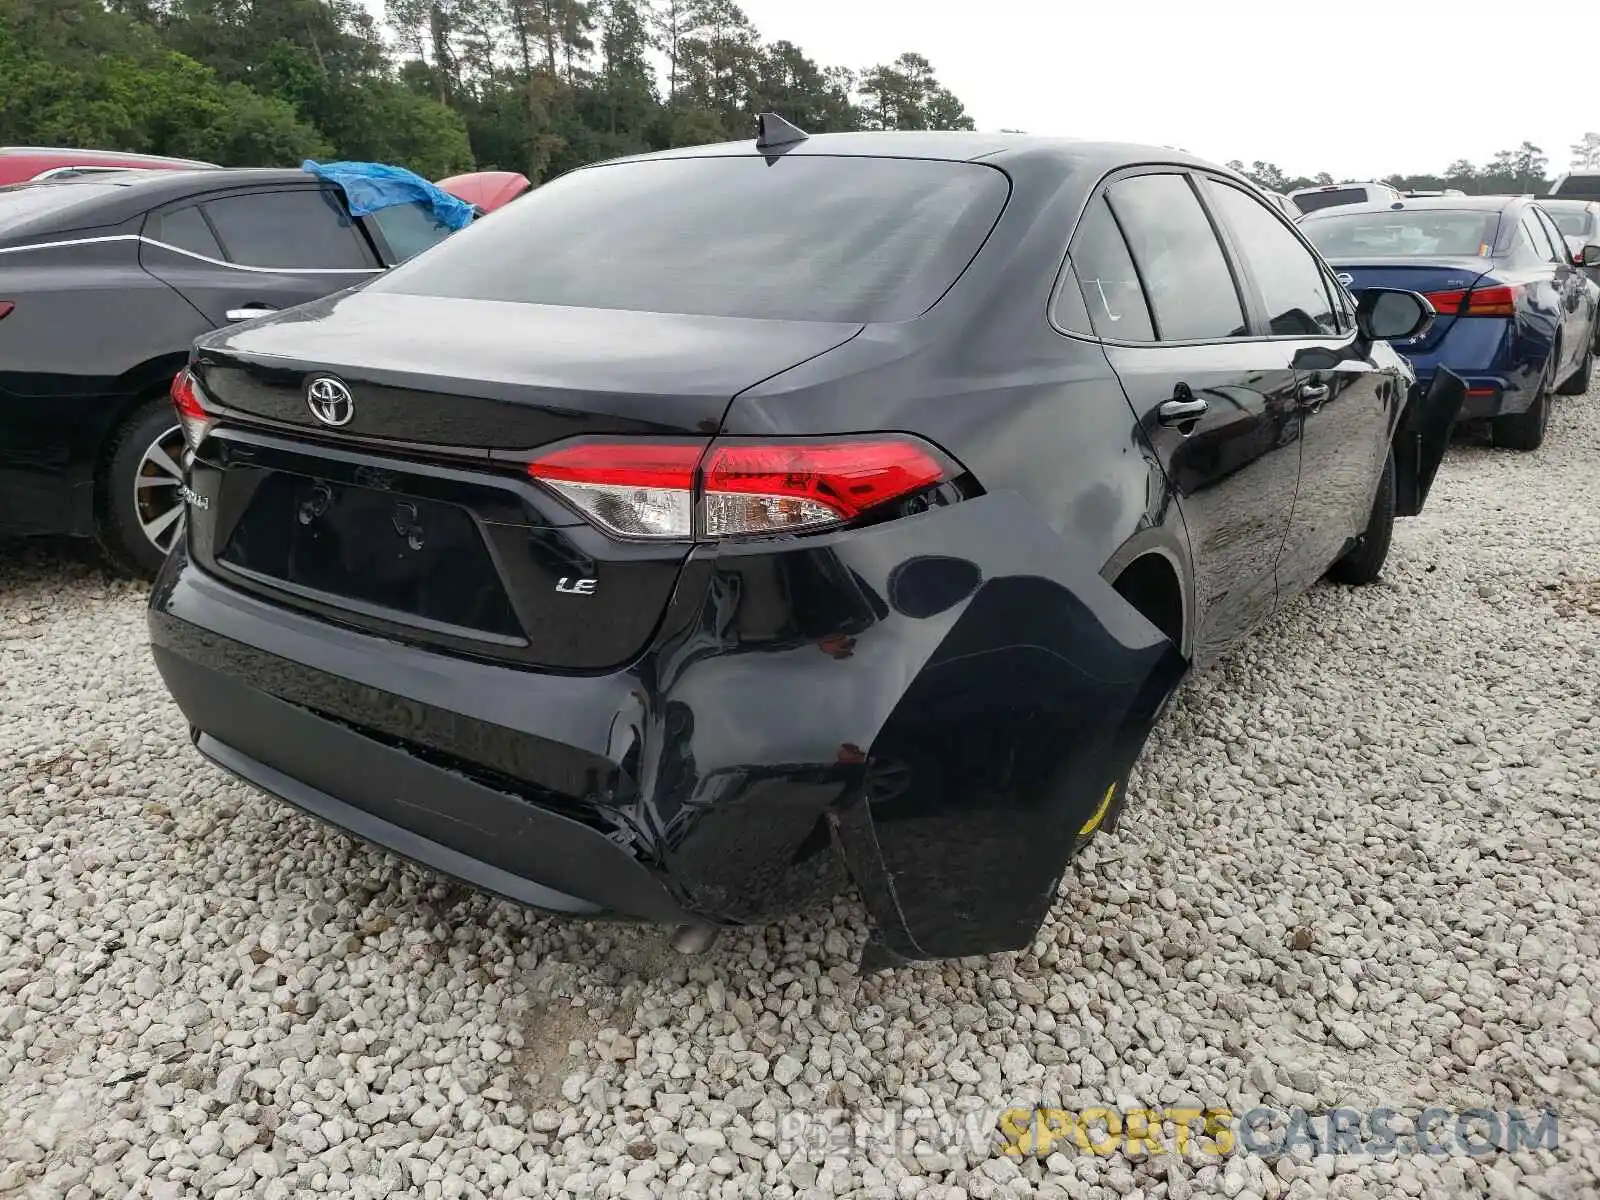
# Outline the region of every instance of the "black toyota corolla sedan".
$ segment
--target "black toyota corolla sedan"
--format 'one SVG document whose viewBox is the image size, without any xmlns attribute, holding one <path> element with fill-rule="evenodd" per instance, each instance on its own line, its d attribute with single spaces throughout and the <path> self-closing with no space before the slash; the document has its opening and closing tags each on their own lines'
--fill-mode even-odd
<svg viewBox="0 0 1600 1200">
<path fill-rule="evenodd" d="M 1327 573 L 1352 584 L 1377 578 L 1395 517 L 1420 510 L 1463 390 L 1446 372 L 1425 396 L 1386 341 L 1424 328 L 1432 309 L 1412 292 L 1347 293 L 1290 223 L 1241 178 L 1172 150 L 1001 135 L 894 133 L 815 136 L 763 117 L 761 140 L 652 154 L 574 171 L 361 288 L 203 337 L 173 392 L 189 442 L 187 535 L 163 567 L 149 606 L 155 660 L 203 755 L 260 788 L 395 852 L 521 903 L 574 916 L 624 916 L 687 927 L 686 943 L 721 925 L 765 923 L 855 885 L 873 924 L 863 965 L 1004 951 L 1030 942 L 1076 849 L 1116 818 L 1128 774 L 1164 701 L 1189 666 L 1213 659 Z"/>
</svg>

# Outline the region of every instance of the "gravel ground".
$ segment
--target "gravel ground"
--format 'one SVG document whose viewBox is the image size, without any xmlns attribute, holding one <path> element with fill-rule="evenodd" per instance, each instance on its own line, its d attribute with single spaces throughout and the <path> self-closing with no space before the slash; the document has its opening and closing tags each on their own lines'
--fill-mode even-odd
<svg viewBox="0 0 1600 1200">
<path fill-rule="evenodd" d="M 228 779 L 193 753 L 146 653 L 141 588 L 109 579 L 85 550 L 6 547 L 0 585 L 0 1193 L 42 1196 L 710 1196 L 1014 1197 L 1600 1196 L 1600 710 L 1600 393 L 1561 402 L 1545 449 L 1528 456 L 1458 442 L 1423 518 L 1401 524 L 1384 584 L 1360 591 L 1319 587 L 1222 666 L 1186 684 L 1134 781 L 1135 801 L 1119 832 L 1067 873 L 1060 904 L 1028 953 L 855 979 L 851 964 L 866 930 L 853 903 L 770 930 L 729 935 L 706 957 L 682 960 L 655 930 L 552 922 L 467 892 L 351 842 Z M 1483 1155 L 1123 1155 L 1003 1156 L 989 1140 L 1006 1105 L 1169 1107 L 1189 1101 L 1217 1107 L 1555 1108 L 1560 1147 Z"/>
</svg>

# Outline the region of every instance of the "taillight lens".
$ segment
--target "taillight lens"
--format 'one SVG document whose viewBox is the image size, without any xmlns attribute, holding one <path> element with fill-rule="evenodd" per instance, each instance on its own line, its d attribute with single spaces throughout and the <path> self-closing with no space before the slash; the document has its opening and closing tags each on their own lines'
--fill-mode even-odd
<svg viewBox="0 0 1600 1200">
<path fill-rule="evenodd" d="M 199 399 L 198 390 L 188 368 L 184 368 L 175 376 L 171 386 L 170 395 L 187 443 L 191 450 L 195 450 L 215 423 Z"/>
<path fill-rule="evenodd" d="M 7 317 L 15 309 L 15 303 L 10 301 L 0 301 L 0 319 Z"/>
<path fill-rule="evenodd" d="M 587 442 L 558 449 L 533 461 L 526 469 L 608 533 L 627 538 L 687 540 L 696 536 L 696 508 L 700 534 L 710 539 L 800 532 L 851 521 L 882 505 L 954 478 L 955 470 L 938 453 L 913 438 L 894 436 L 787 442 L 724 439 L 713 442 Z"/>
<path fill-rule="evenodd" d="M 1516 285 L 1498 285 L 1474 289 L 1468 296 L 1463 316 L 1513 316 L 1520 287 Z"/>
<path fill-rule="evenodd" d="M 1514 316 L 1519 285 L 1496 285 L 1469 290 L 1456 290 L 1426 293 L 1426 297 L 1440 315 L 1481 316 Z"/>
</svg>

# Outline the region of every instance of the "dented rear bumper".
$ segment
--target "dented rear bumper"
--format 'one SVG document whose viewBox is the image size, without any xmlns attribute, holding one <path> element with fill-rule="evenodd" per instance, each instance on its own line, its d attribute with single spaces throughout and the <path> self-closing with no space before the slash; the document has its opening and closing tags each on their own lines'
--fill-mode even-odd
<svg viewBox="0 0 1600 1200">
<path fill-rule="evenodd" d="M 174 554 L 151 596 L 150 626 L 156 663 L 206 754 L 248 781 L 370 841 L 523 903 L 571 915 L 760 924 L 815 904 L 853 878 L 873 919 L 876 946 L 889 958 L 934 958 L 1012 950 L 1028 943 L 1051 903 L 1078 828 L 1138 755 L 1159 707 L 1185 668 L 1181 655 L 1015 496 L 997 493 L 873 527 L 802 540 L 699 548 L 687 560 L 669 608 L 647 651 L 625 671 L 552 674 L 461 658 L 339 627 L 241 593 Z"/>
</svg>

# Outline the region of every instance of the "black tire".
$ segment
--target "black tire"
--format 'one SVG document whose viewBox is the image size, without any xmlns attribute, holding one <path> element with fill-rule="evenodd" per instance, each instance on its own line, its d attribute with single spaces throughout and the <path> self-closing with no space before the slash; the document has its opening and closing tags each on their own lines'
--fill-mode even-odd
<svg viewBox="0 0 1600 1200">
<path fill-rule="evenodd" d="M 154 576 L 182 531 L 184 503 L 179 489 L 181 482 L 164 463 L 181 466 L 183 435 L 170 402 L 163 399 L 146 402 L 131 412 L 111 436 L 97 480 L 97 540 L 108 559 L 122 572 L 147 577 Z M 157 530 L 156 541 L 146 531 L 147 527 Z"/>
<path fill-rule="evenodd" d="M 1546 374 L 1542 377 L 1533 401 L 1525 412 L 1502 415 L 1491 420 L 1495 446 L 1526 452 L 1538 449 L 1542 444 L 1548 427 L 1550 403 L 1550 368 L 1547 364 Z M 1552 361 L 1556 355 L 1552 351 Z"/>
<path fill-rule="evenodd" d="M 1387 454 L 1367 526 L 1360 536 L 1356 545 L 1329 567 L 1327 577 L 1334 582 L 1355 586 L 1371 584 L 1379 579 L 1391 545 L 1395 516 L 1396 469 L 1392 448 Z"/>
<path fill-rule="evenodd" d="M 1592 339 L 1588 349 L 1578 368 L 1557 390 L 1559 395 L 1582 395 L 1588 391 L 1592 383 L 1595 354 L 1595 347 Z"/>
</svg>

